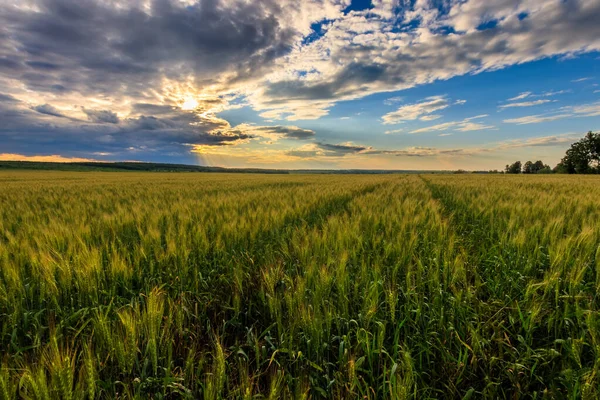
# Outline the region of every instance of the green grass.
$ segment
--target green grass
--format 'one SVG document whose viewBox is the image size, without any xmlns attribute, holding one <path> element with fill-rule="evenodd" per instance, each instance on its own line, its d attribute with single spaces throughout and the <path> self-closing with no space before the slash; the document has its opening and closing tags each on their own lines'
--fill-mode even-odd
<svg viewBox="0 0 600 400">
<path fill-rule="evenodd" d="M 129 173 L 37 171 L 0 171 L 0 398 L 57 399 L 132 398 L 178 399 L 261 398 L 360 398 L 375 399 L 480 398 L 595 399 L 600 397 L 600 246 L 600 179 L 592 176 L 355 175 L 297 175 Z"/>
</svg>

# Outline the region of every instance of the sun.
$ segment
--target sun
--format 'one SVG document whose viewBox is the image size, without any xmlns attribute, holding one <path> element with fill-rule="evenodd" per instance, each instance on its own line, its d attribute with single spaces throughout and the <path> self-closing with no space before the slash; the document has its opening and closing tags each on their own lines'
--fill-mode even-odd
<svg viewBox="0 0 600 400">
<path fill-rule="evenodd" d="M 189 97 L 191 98 L 186 98 L 181 107 L 182 110 L 192 110 L 196 109 L 199 105 L 198 101 L 194 98 L 193 98 Z"/>
</svg>

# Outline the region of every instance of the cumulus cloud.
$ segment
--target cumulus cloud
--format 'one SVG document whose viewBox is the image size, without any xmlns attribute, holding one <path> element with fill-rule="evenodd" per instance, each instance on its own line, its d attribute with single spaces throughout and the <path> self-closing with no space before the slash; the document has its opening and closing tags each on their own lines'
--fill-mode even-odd
<svg viewBox="0 0 600 400">
<path fill-rule="evenodd" d="M 325 114 L 336 101 L 353 99 L 381 91 L 399 90 L 468 73 L 480 73 L 559 54 L 569 55 L 600 49 L 600 28 L 593 17 L 600 14 L 600 4 L 593 0 L 564 2 L 557 0 L 533 1 L 506 0 L 495 2 L 483 0 L 452 1 L 442 10 L 433 2 L 417 2 L 400 8 L 400 14 L 388 19 L 383 15 L 370 11 L 356 12 L 332 22 L 323 37 L 295 50 L 285 57 L 287 70 L 270 76 L 266 86 L 251 96 L 251 101 L 257 109 L 284 108 L 294 115 L 299 100 L 312 103 L 315 117 Z M 398 17 L 407 25 L 418 21 L 418 29 L 394 29 Z M 453 28 L 457 33 L 447 34 L 440 28 Z M 491 28 L 478 28 L 489 21 L 495 22 Z"/>
</svg>

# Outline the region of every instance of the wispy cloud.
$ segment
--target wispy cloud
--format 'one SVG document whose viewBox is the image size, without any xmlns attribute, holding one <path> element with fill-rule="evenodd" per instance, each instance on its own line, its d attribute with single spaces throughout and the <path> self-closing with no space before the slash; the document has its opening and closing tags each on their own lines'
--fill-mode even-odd
<svg viewBox="0 0 600 400">
<path fill-rule="evenodd" d="M 473 121 L 477 119 L 488 117 L 488 115 L 486 114 L 476 116 L 464 119 L 460 121 L 453 121 L 417 129 L 410 132 L 411 134 L 415 134 L 429 132 L 433 131 L 450 130 L 465 132 L 470 131 L 486 130 L 496 128 L 491 125 L 487 125 Z"/>
<path fill-rule="evenodd" d="M 522 102 L 512 103 L 501 105 L 498 107 L 501 109 L 511 108 L 518 107 L 529 107 L 544 104 L 551 102 L 553 102 L 553 100 L 536 100 L 534 101 Z"/>
<path fill-rule="evenodd" d="M 569 93 L 572 91 L 570 90 L 558 90 L 556 91 L 546 91 L 538 94 L 534 94 L 534 93 L 529 91 L 525 92 L 522 92 L 518 95 L 514 97 L 507 99 L 508 102 L 521 100 L 532 97 L 550 97 L 563 94 Z"/>
<path fill-rule="evenodd" d="M 553 113 L 536 115 L 531 115 L 518 118 L 508 119 L 503 120 L 503 122 L 516 124 L 520 125 L 541 123 L 554 121 L 567 118 L 587 117 L 600 116 L 600 102 L 596 102 L 594 103 L 584 104 L 582 105 L 562 107 Z"/>
<path fill-rule="evenodd" d="M 386 130 L 384 133 L 387 135 L 399 133 L 401 133 L 405 130 L 401 129 L 396 129 L 392 130 Z"/>
<path fill-rule="evenodd" d="M 509 98 L 508 101 L 515 101 L 524 99 L 528 97 L 533 93 L 531 92 L 523 92 L 518 95 L 512 98 Z"/>
<path fill-rule="evenodd" d="M 402 102 L 404 101 L 404 97 L 398 96 L 394 97 L 392 97 L 385 100 L 384 99 L 384 104 L 387 105 L 393 105 L 397 103 Z"/>
<path fill-rule="evenodd" d="M 516 118 L 502 120 L 506 123 L 511 123 L 520 125 L 529 124 L 533 124 L 545 122 L 549 122 L 561 119 L 570 117 L 572 114 L 558 114 L 554 115 L 533 115 Z"/>
<path fill-rule="evenodd" d="M 382 118 L 384 124 L 397 124 L 406 121 L 419 119 L 424 120 L 429 120 L 439 118 L 437 115 L 432 116 L 431 113 L 445 109 L 451 105 L 446 97 L 447 96 L 432 96 L 420 102 L 406 105 L 399 107 L 396 111 L 385 114 Z"/>
<path fill-rule="evenodd" d="M 593 79 L 592 77 L 585 77 L 577 79 L 571 81 L 571 82 L 576 83 L 587 81 Z"/>
</svg>

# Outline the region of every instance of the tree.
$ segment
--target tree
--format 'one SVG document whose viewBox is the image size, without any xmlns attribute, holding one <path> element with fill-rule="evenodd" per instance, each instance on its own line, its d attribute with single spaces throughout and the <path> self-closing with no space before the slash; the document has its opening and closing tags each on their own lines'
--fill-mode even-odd
<svg viewBox="0 0 600 400">
<path fill-rule="evenodd" d="M 521 167 L 522 165 L 520 161 L 517 161 L 510 165 L 506 165 L 505 172 L 509 174 L 517 174 L 521 173 Z"/>
<path fill-rule="evenodd" d="M 559 164 L 555 167 L 555 172 L 573 174 L 579 174 L 600 173 L 600 133 L 594 133 L 590 131 L 585 137 L 572 144 Z"/>
<path fill-rule="evenodd" d="M 546 167 L 546 165 L 540 160 L 539 160 L 532 164 L 532 173 L 538 173 Z"/>
<path fill-rule="evenodd" d="M 522 173 L 527 174 L 535 174 L 539 173 L 547 168 L 551 173 L 550 167 L 546 165 L 540 160 L 539 160 L 534 163 L 535 162 L 527 161 L 523 166 L 523 168 Z M 548 173 L 548 171 L 547 170 L 542 173 Z"/>
</svg>

